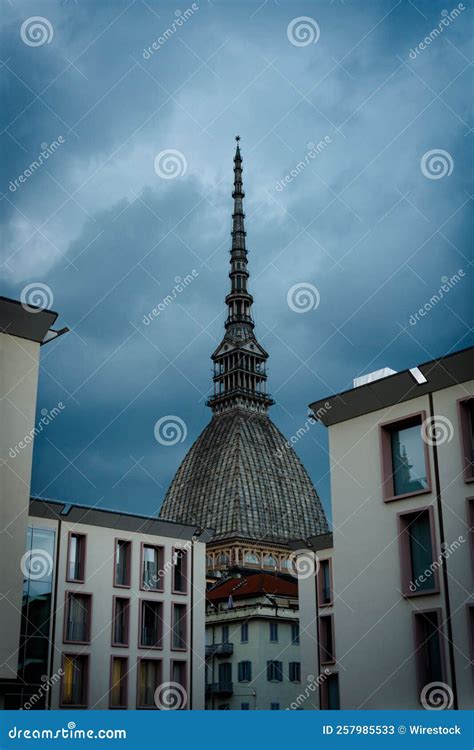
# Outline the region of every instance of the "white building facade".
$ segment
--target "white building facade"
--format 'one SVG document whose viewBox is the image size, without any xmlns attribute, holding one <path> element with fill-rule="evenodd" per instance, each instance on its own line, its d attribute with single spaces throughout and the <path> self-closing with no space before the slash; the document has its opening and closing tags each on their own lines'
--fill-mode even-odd
<svg viewBox="0 0 474 750">
<path fill-rule="evenodd" d="M 334 612 L 333 667 L 339 674 L 340 707 L 344 709 L 415 709 L 434 706 L 465 709 L 474 707 L 473 675 L 474 613 L 473 577 L 474 573 L 473 531 L 474 523 L 474 415 L 473 349 L 468 349 L 375 381 L 324 400 L 329 403 L 320 419 L 329 429 L 334 547 Z M 312 650 L 304 627 L 317 613 L 301 609 L 302 650 Z M 314 589 L 314 580 L 300 580 L 300 600 Z M 323 401 L 311 404 L 315 414 Z"/>
</svg>

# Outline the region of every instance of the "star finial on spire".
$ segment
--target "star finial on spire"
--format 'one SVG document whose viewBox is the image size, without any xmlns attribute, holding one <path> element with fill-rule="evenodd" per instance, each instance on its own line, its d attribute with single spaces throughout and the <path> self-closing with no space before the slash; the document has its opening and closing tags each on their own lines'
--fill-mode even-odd
<svg viewBox="0 0 474 750">
<path fill-rule="evenodd" d="M 238 134 L 235 138 L 235 139 L 237 142 L 237 144 L 240 140 L 240 136 Z"/>
</svg>

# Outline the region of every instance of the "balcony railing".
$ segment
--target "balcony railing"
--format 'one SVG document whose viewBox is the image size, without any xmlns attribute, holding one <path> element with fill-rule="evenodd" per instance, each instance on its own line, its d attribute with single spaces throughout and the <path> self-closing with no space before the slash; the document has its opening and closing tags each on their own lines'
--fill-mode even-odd
<svg viewBox="0 0 474 750">
<path fill-rule="evenodd" d="M 208 683 L 206 686 L 206 694 L 217 695 L 217 694 L 224 695 L 229 695 L 233 693 L 233 682 L 227 682 Z"/>
<path fill-rule="evenodd" d="M 233 650 L 234 646 L 233 643 L 225 642 L 224 643 L 206 644 L 206 657 L 215 656 L 228 656 L 233 654 Z"/>
</svg>

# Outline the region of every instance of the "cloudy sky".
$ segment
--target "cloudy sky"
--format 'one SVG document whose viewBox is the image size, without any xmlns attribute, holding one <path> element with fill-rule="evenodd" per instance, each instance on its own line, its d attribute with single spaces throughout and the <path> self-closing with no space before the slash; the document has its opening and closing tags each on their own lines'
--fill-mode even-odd
<svg viewBox="0 0 474 750">
<path fill-rule="evenodd" d="M 383 367 L 404 369 L 473 343 L 469 210 L 472 134 L 469 36 L 472 29 L 472 5 L 466 0 L 457 16 L 448 15 L 457 5 L 435 0 L 201 1 L 178 6 L 165 0 L 2 0 L 2 149 L 0 294 L 18 299 L 38 292 L 71 332 L 42 350 L 38 410 L 66 406 L 36 441 L 32 492 L 39 496 L 146 513 L 156 512 L 177 466 L 211 416 L 205 402 L 211 383 L 210 355 L 223 334 L 228 267 L 234 135 L 242 136 L 250 271 L 257 335 L 269 354 L 269 389 L 277 402 L 270 415 L 289 438 L 306 422 L 307 403 L 351 386 L 353 377 Z M 319 424 L 295 445 L 329 511 L 330 505 L 326 432 Z M 163 417 L 178 417 L 185 425 L 178 443 L 166 446 L 155 439 L 155 423 Z M 416 315 L 453 275 L 443 299 L 422 316 Z M 304 283 L 308 294 L 297 298 L 292 289 Z M 27 169 L 45 151 L 38 169 Z M 310 144 L 325 143 L 316 155 Z M 159 309 L 146 326 L 144 316 Z M 192 283 L 178 286 L 190 274 Z"/>
</svg>

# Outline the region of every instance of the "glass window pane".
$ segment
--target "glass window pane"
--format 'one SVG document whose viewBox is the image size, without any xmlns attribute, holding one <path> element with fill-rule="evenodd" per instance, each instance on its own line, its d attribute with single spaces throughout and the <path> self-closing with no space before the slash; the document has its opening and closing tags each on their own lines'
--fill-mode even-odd
<svg viewBox="0 0 474 750">
<path fill-rule="evenodd" d="M 425 458 L 424 444 L 421 436 L 420 425 L 418 424 L 399 430 L 392 430 L 391 435 L 391 443 L 393 474 L 394 494 L 399 495 L 416 492 L 427 488 L 427 482 Z"/>
</svg>

